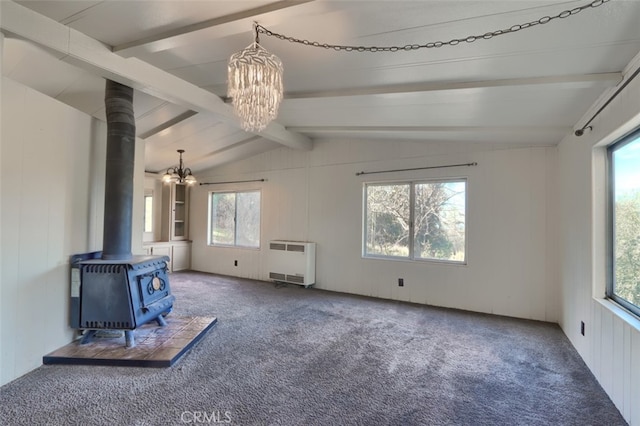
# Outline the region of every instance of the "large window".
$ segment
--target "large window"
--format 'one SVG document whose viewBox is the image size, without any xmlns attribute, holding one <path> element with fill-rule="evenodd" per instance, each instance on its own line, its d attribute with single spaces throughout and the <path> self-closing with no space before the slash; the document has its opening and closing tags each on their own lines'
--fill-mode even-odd
<svg viewBox="0 0 640 426">
<path fill-rule="evenodd" d="M 210 194 L 209 244 L 214 245 L 235 246 L 255 248 L 260 248 L 260 215 L 261 195 L 260 191 L 239 191 L 237 192 L 214 192 Z"/>
<path fill-rule="evenodd" d="M 458 262 L 465 263 L 466 233 L 465 219 L 466 215 L 466 179 L 451 180 L 366 184 L 364 190 L 364 237 L 363 252 L 365 256 L 405 258 Z"/>
<path fill-rule="evenodd" d="M 610 190 L 610 217 L 611 229 L 610 233 L 611 271 L 606 295 L 636 314 L 640 315 L 640 130 L 636 132 L 613 145 L 609 148 Z"/>
</svg>

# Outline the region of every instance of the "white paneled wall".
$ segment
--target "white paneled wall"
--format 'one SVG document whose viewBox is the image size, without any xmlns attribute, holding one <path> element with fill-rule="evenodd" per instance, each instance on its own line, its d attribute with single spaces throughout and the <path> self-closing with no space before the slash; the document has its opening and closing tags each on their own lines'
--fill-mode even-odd
<svg viewBox="0 0 640 426">
<path fill-rule="evenodd" d="M 90 237 L 90 202 L 89 161 L 92 149 L 90 138 L 93 122 L 90 118 L 32 90 L 3 78 L 1 195 L 2 199 L 2 311 L 2 365 L 0 382 L 4 383 L 41 364 L 41 356 L 69 341 L 73 335 L 68 327 L 68 256 L 75 251 L 86 251 Z"/>
<path fill-rule="evenodd" d="M 192 193 L 191 216 L 193 247 L 192 267 L 197 270 L 268 280 L 265 243 L 272 239 L 305 240 L 317 242 L 316 287 L 329 290 L 548 321 L 558 321 L 557 295 L 554 291 L 556 272 L 555 245 L 549 243 L 554 229 L 547 214 L 555 189 L 553 183 L 557 153 L 555 148 L 534 148 L 500 149 L 490 145 L 462 146 L 454 143 L 378 142 L 351 140 L 315 141 L 314 151 L 301 153 L 284 148 L 197 175 L 201 182 L 253 179 L 267 179 L 257 184 L 196 187 Z M 362 221 L 363 183 L 371 181 L 442 178 L 443 177 L 468 177 L 468 265 L 367 259 L 362 257 Z M 262 188 L 262 250 L 249 250 L 209 247 L 207 243 L 207 201 L 210 190 Z M 356 176 L 357 172 L 474 162 L 479 166 Z M 397 287 L 398 278 L 404 278 L 405 287 Z"/>
<path fill-rule="evenodd" d="M 603 298 L 606 279 L 606 190 L 605 161 L 604 152 L 607 145 L 634 128 L 640 126 L 640 81 L 636 78 L 625 89 L 592 124 L 594 129 L 580 138 L 570 135 L 559 144 L 558 166 L 559 172 L 559 197 L 558 202 L 559 220 L 558 233 L 560 285 L 562 303 L 560 321 L 562 328 L 626 420 L 632 425 L 640 425 L 640 320 Z M 585 335 L 580 335 L 580 321 L 585 322 Z"/>
<path fill-rule="evenodd" d="M 2 78 L 2 99 L 0 191 L 1 220 L 0 247 L 2 254 L 0 261 L 0 386 L 40 365 L 43 355 L 71 341 L 73 334 L 69 326 L 69 257 L 76 253 L 101 250 L 104 196 L 104 171 L 106 147 L 106 124 L 11 80 Z M 137 141 L 134 201 L 134 217 L 142 217 L 144 174 L 144 146 L 142 141 Z M 140 254 L 142 249 L 142 219 L 133 223 L 134 240 L 131 249 Z"/>
</svg>

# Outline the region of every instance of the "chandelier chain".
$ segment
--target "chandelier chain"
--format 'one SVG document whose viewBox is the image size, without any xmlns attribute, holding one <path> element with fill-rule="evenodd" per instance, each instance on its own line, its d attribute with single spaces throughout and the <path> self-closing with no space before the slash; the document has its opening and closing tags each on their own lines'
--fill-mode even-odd
<svg viewBox="0 0 640 426">
<path fill-rule="evenodd" d="M 587 4 L 571 9 L 565 10 L 553 16 L 545 16 L 533 21 L 514 25 L 508 28 L 488 32 L 481 35 L 471 35 L 461 38 L 455 38 L 448 41 L 442 41 L 430 42 L 423 44 L 409 44 L 402 46 L 361 46 L 341 45 L 322 43 L 288 36 L 271 31 L 259 24 L 255 24 L 256 36 L 259 33 L 282 40 L 307 46 L 350 52 L 392 52 L 409 51 L 421 49 L 439 48 L 445 46 L 455 46 L 461 43 L 472 43 L 479 40 L 487 40 L 502 35 L 513 33 L 540 25 L 546 24 L 557 19 L 564 19 L 577 14 L 587 9 L 599 7 L 612 0 L 595 0 Z"/>
</svg>

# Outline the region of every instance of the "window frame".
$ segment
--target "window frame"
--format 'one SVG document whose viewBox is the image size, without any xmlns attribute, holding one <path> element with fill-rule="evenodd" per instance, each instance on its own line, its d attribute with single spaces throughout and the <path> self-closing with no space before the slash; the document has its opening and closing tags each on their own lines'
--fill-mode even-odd
<svg viewBox="0 0 640 426">
<path fill-rule="evenodd" d="M 262 245 L 262 214 L 263 210 L 262 201 L 262 189 L 256 189 L 230 190 L 211 191 L 209 192 L 208 201 L 208 214 L 207 241 L 207 245 L 211 247 L 224 248 L 230 248 L 254 250 L 260 250 Z M 259 204 L 260 208 L 258 239 L 258 245 L 256 246 L 237 245 L 237 238 L 238 234 L 237 229 L 237 195 L 242 193 L 258 193 L 260 200 Z M 213 208 L 213 202 L 214 194 L 235 194 L 234 221 L 234 236 L 233 234 L 234 244 L 229 244 L 217 243 L 213 242 L 212 234 L 214 225 L 212 220 Z"/>
<path fill-rule="evenodd" d="M 634 142 L 640 144 L 640 127 L 611 144 L 607 148 L 606 174 L 607 180 L 607 261 L 607 278 L 605 290 L 605 296 L 609 299 L 634 315 L 640 318 L 640 306 L 637 306 L 624 298 L 619 296 L 615 292 L 615 286 L 616 282 L 615 277 L 616 268 L 615 253 L 616 232 L 615 209 L 615 196 L 616 190 L 614 152 Z"/>
<path fill-rule="evenodd" d="M 406 261 L 411 262 L 418 262 L 441 263 L 449 265 L 464 266 L 468 265 L 468 212 L 469 186 L 468 177 L 464 176 L 458 176 L 456 177 L 444 177 L 420 179 L 410 179 L 387 181 L 379 181 L 363 182 L 362 211 L 362 229 L 361 252 L 362 258 L 369 259 Z M 416 257 L 415 254 L 415 195 L 415 186 L 421 184 L 446 183 L 461 183 L 465 184 L 464 199 L 464 215 L 465 219 L 464 238 L 464 260 L 458 260 L 440 259 L 434 258 Z M 409 185 L 409 219 L 410 223 L 408 244 L 409 254 L 406 256 L 394 255 L 372 254 L 367 253 L 368 222 L 367 221 L 368 214 L 367 205 L 367 188 L 370 186 L 391 186 L 394 185 Z"/>
</svg>

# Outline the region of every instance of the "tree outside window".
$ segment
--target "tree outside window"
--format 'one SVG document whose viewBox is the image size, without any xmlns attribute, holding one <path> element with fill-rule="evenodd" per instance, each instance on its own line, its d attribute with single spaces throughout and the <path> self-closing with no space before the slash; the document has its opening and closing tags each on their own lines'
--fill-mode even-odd
<svg viewBox="0 0 640 426">
<path fill-rule="evenodd" d="M 640 130 L 630 136 L 611 146 L 609 150 L 611 177 L 610 215 L 611 219 L 611 262 L 612 268 L 609 285 L 607 289 L 607 296 L 611 298 L 636 314 L 640 315 Z"/>
<path fill-rule="evenodd" d="M 209 244 L 214 245 L 235 246 L 255 248 L 260 248 L 260 216 L 261 210 L 260 206 L 261 200 L 260 191 L 241 191 L 236 192 L 215 192 L 210 194 L 210 214 L 209 227 L 210 231 Z"/>
<path fill-rule="evenodd" d="M 365 189 L 365 242 L 363 250 L 365 256 L 409 258 L 461 262 L 465 262 L 465 254 L 466 180 L 447 180 L 445 181 L 433 181 L 381 184 L 366 184 Z"/>
</svg>

